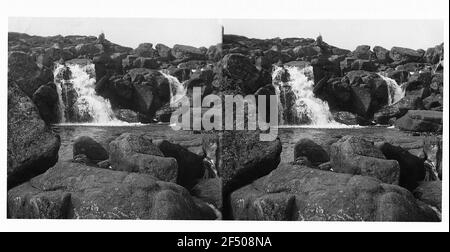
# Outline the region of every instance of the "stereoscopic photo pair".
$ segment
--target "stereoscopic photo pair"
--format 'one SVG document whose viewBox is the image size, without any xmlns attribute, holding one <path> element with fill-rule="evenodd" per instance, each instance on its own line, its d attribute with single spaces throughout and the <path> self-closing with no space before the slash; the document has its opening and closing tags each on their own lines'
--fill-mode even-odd
<svg viewBox="0 0 450 252">
<path fill-rule="evenodd" d="M 357 45 L 357 35 L 349 43 L 348 34 L 332 35 L 333 26 L 347 25 L 350 34 L 352 25 L 331 21 L 329 28 L 316 24 L 314 35 L 301 29 L 302 20 L 291 20 L 278 27 L 293 34 L 285 38 L 250 35 L 253 28 L 243 20 L 231 20 L 220 25 L 210 19 L 196 24 L 217 27 L 217 34 L 198 34 L 200 27 L 190 25 L 189 20 L 178 20 L 174 29 L 153 25 L 175 21 L 147 19 L 128 21 L 143 29 L 139 34 L 121 30 L 128 20 L 78 18 L 77 22 L 89 24 L 65 34 L 50 24 L 60 21 L 50 18 L 9 18 L 8 61 L 7 214 L 10 219 L 145 219 L 172 220 L 375 221 L 441 222 L 442 202 L 443 58 L 443 34 L 430 34 L 437 38 L 433 45 L 414 41 L 412 50 L 394 39 L 408 34 L 407 29 L 388 40 L 380 35 L 369 45 Z M 384 26 L 376 21 L 357 20 L 353 25 Z M 328 33 L 334 42 L 342 38 L 339 47 L 326 42 Z M 424 28 L 437 22 L 417 20 Z M 184 39 L 176 32 L 192 34 Z M 72 20 L 64 19 L 71 28 Z M 271 21 L 265 20 L 269 31 Z"/>
</svg>

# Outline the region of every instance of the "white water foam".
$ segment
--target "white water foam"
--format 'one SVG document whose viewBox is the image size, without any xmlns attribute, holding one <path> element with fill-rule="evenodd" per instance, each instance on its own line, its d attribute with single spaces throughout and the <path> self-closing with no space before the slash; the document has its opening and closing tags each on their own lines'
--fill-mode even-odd
<svg viewBox="0 0 450 252">
<path fill-rule="evenodd" d="M 405 86 L 403 85 L 398 85 L 396 81 L 390 78 L 385 76 L 381 73 L 377 74 L 385 81 L 386 81 L 388 89 L 388 105 L 392 105 L 397 103 L 399 101 L 404 97 L 406 93 Z"/>
<path fill-rule="evenodd" d="M 93 64 L 80 65 L 76 64 L 68 64 L 67 67 L 70 71 L 70 79 L 66 81 L 61 78 L 55 78 L 55 83 L 57 84 L 60 106 L 60 122 L 65 123 L 68 121 L 64 113 L 68 102 L 63 100 L 62 95 L 62 90 L 68 90 L 62 87 L 68 83 L 71 83 L 77 95 L 76 101 L 73 106 L 76 106 L 78 115 L 83 117 L 87 116 L 93 119 L 89 123 L 106 125 L 115 124 L 125 124 L 127 123 L 116 119 L 109 100 L 106 99 L 96 94 L 95 87 L 96 80 L 95 75 L 95 65 Z M 53 75 L 58 76 L 66 68 L 64 65 L 57 65 Z"/>
<path fill-rule="evenodd" d="M 175 77 L 169 74 L 165 71 L 160 71 L 160 73 L 162 73 L 164 77 L 168 79 L 169 83 L 170 91 L 170 104 L 173 104 L 185 96 L 186 96 L 187 90 L 185 86 L 185 82 L 181 82 Z"/>
<path fill-rule="evenodd" d="M 62 86 L 64 81 L 63 79 L 59 79 L 58 75 L 62 70 L 64 66 L 60 64 L 58 64 L 55 69 L 53 73 L 54 74 L 54 78 L 56 85 L 58 97 L 59 105 L 58 103 L 59 113 L 59 119 L 60 123 L 64 123 L 66 122 L 65 113 L 65 105 L 62 96 Z"/>
<path fill-rule="evenodd" d="M 283 71 L 287 71 L 289 75 L 289 79 L 287 82 L 273 83 L 276 89 L 277 95 L 284 95 L 285 97 L 284 101 L 286 101 L 286 95 L 279 86 L 282 85 L 289 85 L 291 88 L 295 96 L 295 109 L 299 118 L 306 117 L 309 119 L 310 123 L 301 125 L 283 125 L 279 128 L 295 127 L 322 128 L 341 128 L 354 127 L 336 122 L 331 113 L 327 102 L 315 97 L 313 92 L 314 86 L 314 80 L 307 76 L 312 76 L 313 70 L 312 65 L 301 69 L 297 67 L 293 66 L 279 67 L 275 66 L 272 73 L 272 79 L 274 80 L 280 77 Z M 281 104 L 281 112 L 286 108 L 286 104 Z"/>
</svg>

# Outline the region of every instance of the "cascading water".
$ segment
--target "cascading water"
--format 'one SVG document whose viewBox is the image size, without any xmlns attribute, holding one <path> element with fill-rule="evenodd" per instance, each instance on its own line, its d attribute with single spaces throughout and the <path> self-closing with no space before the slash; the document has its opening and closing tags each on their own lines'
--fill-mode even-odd
<svg viewBox="0 0 450 252">
<path fill-rule="evenodd" d="M 186 95 L 187 91 L 186 87 L 184 82 L 180 83 L 180 81 L 175 77 L 169 74 L 164 71 L 160 71 L 163 75 L 164 77 L 168 79 L 169 83 L 170 91 L 170 104 L 172 104 L 174 103 Z"/>
<path fill-rule="evenodd" d="M 96 80 L 95 75 L 95 69 L 94 64 L 78 65 L 80 64 L 72 64 L 64 65 L 58 64 L 54 71 L 54 79 L 57 87 L 59 98 L 60 120 L 61 123 L 87 123 L 108 124 L 121 121 L 116 119 L 110 103 L 108 100 L 96 94 L 95 87 Z"/>
<path fill-rule="evenodd" d="M 398 85 L 396 81 L 383 75 L 384 74 L 379 74 L 380 77 L 387 83 L 388 91 L 388 105 L 392 105 L 396 103 L 402 99 L 405 95 L 406 91 L 404 86 L 402 85 Z"/>
<path fill-rule="evenodd" d="M 340 124 L 334 121 L 333 117 L 326 102 L 316 97 L 313 92 L 314 85 L 313 74 L 313 68 L 309 66 L 301 69 L 294 66 L 279 67 L 275 66 L 272 73 L 272 80 L 280 99 L 281 115 L 280 122 L 290 125 L 308 125 L 316 127 L 322 127 L 339 126 Z"/>
</svg>

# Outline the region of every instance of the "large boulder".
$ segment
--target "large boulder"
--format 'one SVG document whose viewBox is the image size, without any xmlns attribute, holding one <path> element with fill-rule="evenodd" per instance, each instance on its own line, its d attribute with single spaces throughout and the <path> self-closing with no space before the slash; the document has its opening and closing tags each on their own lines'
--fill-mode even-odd
<svg viewBox="0 0 450 252">
<path fill-rule="evenodd" d="M 76 54 L 78 56 L 84 56 L 87 58 L 91 58 L 104 52 L 104 48 L 102 44 L 92 43 L 86 43 L 82 44 L 78 44 L 75 48 Z"/>
<path fill-rule="evenodd" d="M 198 48 L 196 48 L 192 46 L 182 45 L 177 44 L 175 45 L 174 45 L 171 51 L 172 55 L 175 59 L 184 61 L 193 60 L 202 60 L 206 59 L 205 52 L 204 52 Z"/>
<path fill-rule="evenodd" d="M 417 95 L 407 95 L 400 100 L 396 103 L 382 108 L 374 114 L 374 119 L 377 124 L 384 124 L 382 125 L 390 124 L 392 118 L 397 119 L 404 115 L 410 110 L 422 109 L 424 105 L 421 96 Z"/>
<path fill-rule="evenodd" d="M 23 90 L 27 96 L 32 97 L 33 95 L 40 86 L 46 84 L 51 81 L 53 81 L 53 75 L 51 71 L 45 67 L 39 68 L 31 56 L 23 52 L 14 51 L 8 54 L 8 78 L 16 82 L 19 87 Z"/>
<path fill-rule="evenodd" d="M 312 140 L 311 139 L 303 138 L 298 141 L 295 145 L 294 150 L 294 160 L 298 160 L 296 159 L 300 157 L 305 157 L 314 165 L 319 165 L 326 162 L 330 161 L 329 155 L 328 154 L 323 147 L 316 143 Z"/>
<path fill-rule="evenodd" d="M 138 45 L 138 47 L 134 50 L 134 54 L 135 54 L 140 57 L 144 57 L 153 58 L 158 56 L 158 51 L 154 49 L 153 48 L 153 44 L 151 43 L 142 43 Z"/>
<path fill-rule="evenodd" d="M 429 48 L 425 53 L 424 58 L 427 63 L 436 64 L 438 64 L 443 58 L 444 51 L 444 47 L 443 44 L 439 44 L 441 45 L 438 45 L 433 48 Z"/>
<path fill-rule="evenodd" d="M 32 99 L 39 111 L 40 116 L 45 122 L 50 124 L 59 122 L 59 99 L 56 85 L 52 82 L 45 85 L 40 86 L 33 95 Z"/>
<path fill-rule="evenodd" d="M 7 146 L 7 179 L 8 189 L 28 180 L 44 172 L 58 161 L 58 153 L 60 145 L 60 139 L 58 135 L 54 134 L 44 121 L 40 118 L 38 110 L 32 101 L 25 94 L 14 81 L 8 80 L 8 99 Z"/>
<path fill-rule="evenodd" d="M 409 110 L 404 116 L 400 118 L 395 122 L 395 126 L 402 130 L 408 131 L 425 132 L 441 132 L 443 128 L 443 112 L 439 111 L 417 110 Z"/>
<path fill-rule="evenodd" d="M 331 164 L 335 172 L 375 177 L 385 183 L 392 184 L 399 184 L 400 168 L 398 162 L 394 160 L 387 160 L 381 151 L 375 147 L 373 143 L 361 137 L 355 136 L 345 136 L 337 142 L 331 145 L 330 156 Z"/>
<path fill-rule="evenodd" d="M 361 46 L 357 46 L 357 47 L 352 53 L 352 55 L 358 59 L 367 60 L 368 60 L 372 59 L 373 55 L 373 52 L 369 49 L 372 48 L 368 45 L 359 45 Z"/>
<path fill-rule="evenodd" d="M 158 71 L 144 68 L 136 68 L 129 71 L 123 79 L 127 80 L 128 79 L 130 80 L 133 88 L 133 92 L 131 94 L 131 100 L 134 101 L 134 106 L 138 112 L 139 112 L 150 117 L 162 106 L 169 101 L 171 96 L 170 91 L 170 85 L 169 81 L 163 74 Z"/>
<path fill-rule="evenodd" d="M 96 162 L 96 163 L 105 160 L 109 157 L 108 153 L 104 147 L 99 143 L 90 137 L 86 136 L 81 136 L 77 138 L 76 138 L 73 145 L 73 155 L 74 157 L 78 155 L 82 154 L 86 155 L 89 159 Z"/>
<path fill-rule="evenodd" d="M 280 156 L 282 148 L 280 139 L 276 139 L 275 141 L 265 142 L 260 141 L 257 132 L 237 132 L 224 132 L 219 141 L 221 151 L 220 155 L 221 163 L 218 168 L 219 175 L 223 180 L 224 194 L 227 195 L 233 191 L 261 177 L 266 175 L 276 168 L 280 162 Z"/>
<path fill-rule="evenodd" d="M 293 52 L 297 58 L 310 58 L 319 54 L 321 49 L 317 46 L 306 45 L 304 46 L 298 46 L 293 49 Z"/>
<path fill-rule="evenodd" d="M 241 54 L 226 54 L 222 60 L 223 71 L 225 75 L 233 80 L 234 86 L 232 89 L 237 89 L 238 87 L 243 94 L 248 94 L 256 92 L 260 87 L 268 83 L 257 83 L 259 76 L 259 71 L 251 62 L 247 57 Z M 265 84 L 261 86 L 260 84 Z"/>
<path fill-rule="evenodd" d="M 177 180 L 178 172 L 178 167 L 177 162 L 174 158 L 168 157 L 164 157 L 164 155 L 157 146 L 153 144 L 152 139 L 143 134 L 138 134 L 124 133 L 114 140 L 109 144 L 110 156 L 110 163 L 113 170 L 132 172 L 149 174 L 160 180 L 170 182 L 174 182 Z"/>
<path fill-rule="evenodd" d="M 199 180 L 203 178 L 205 174 L 205 169 L 203 163 L 203 157 L 190 151 L 186 148 L 180 145 L 181 144 L 172 143 L 166 140 L 164 140 L 157 143 L 155 143 L 164 155 L 164 156 L 174 158 L 178 165 L 178 176 L 176 182 L 180 185 L 190 190 L 197 184 Z"/>
<path fill-rule="evenodd" d="M 236 191 L 231 194 L 231 208 L 233 218 L 239 220 L 280 220 L 321 221 L 409 221 L 417 222 L 432 221 L 439 221 L 439 217 L 427 206 L 414 198 L 412 194 L 405 189 L 394 185 L 385 184 L 374 178 L 356 175 L 334 173 L 305 167 L 286 164 L 282 164 L 267 176 L 259 179 L 251 184 Z"/>
<path fill-rule="evenodd" d="M 133 153 L 125 158 L 128 165 L 117 166 L 112 170 L 121 170 L 129 172 L 145 173 L 151 175 L 161 181 L 171 182 L 176 183 L 178 176 L 178 169 L 177 160 L 173 158 L 169 157 L 162 157 L 158 156 L 139 153 Z"/>
<path fill-rule="evenodd" d="M 388 104 L 388 94 L 389 90 L 386 82 L 379 74 L 361 70 L 348 72 L 342 79 L 340 84 L 338 85 L 342 91 L 348 91 L 350 94 L 350 99 L 346 102 L 342 101 L 339 103 L 347 104 L 347 107 L 362 117 L 370 117 L 375 112 L 384 106 Z M 341 99 L 347 97 L 340 95 Z M 328 90 L 331 92 L 337 88 Z M 332 94 L 328 95 L 332 97 Z"/>
<path fill-rule="evenodd" d="M 393 47 L 390 51 L 389 57 L 397 64 L 403 64 L 411 62 L 418 62 L 422 59 L 423 55 L 423 53 L 419 52 L 419 51 L 407 48 L 397 47 Z"/>
<path fill-rule="evenodd" d="M 216 62 L 219 61 L 222 57 L 222 47 L 219 43 L 218 45 L 214 45 L 209 47 L 206 53 L 208 60 Z"/>
<path fill-rule="evenodd" d="M 171 48 L 163 44 L 157 44 L 155 47 L 156 51 L 157 50 L 159 57 L 160 60 L 165 61 L 170 61 L 172 59 Z"/>
<path fill-rule="evenodd" d="M 151 175 L 108 170 L 90 167 L 80 164 L 68 162 L 63 162 L 48 170 L 46 173 L 34 178 L 29 182 L 14 188 L 8 191 L 8 217 L 13 218 L 40 218 L 93 219 L 169 219 L 173 220 L 210 219 L 216 219 L 213 210 L 200 201 L 194 200 L 184 188 L 173 183 L 158 181 Z"/>
<path fill-rule="evenodd" d="M 373 49 L 373 51 L 375 55 L 378 62 L 383 63 L 390 63 L 392 60 L 389 55 L 390 51 L 380 46 L 375 46 Z"/>
<path fill-rule="evenodd" d="M 417 188 L 415 189 L 413 193 L 415 197 L 423 202 L 432 206 L 436 208 L 440 211 L 442 211 L 442 181 L 428 181 L 424 182 L 421 182 Z"/>
<path fill-rule="evenodd" d="M 409 151 L 398 146 L 395 146 L 389 143 L 382 143 L 379 147 L 383 154 L 386 158 L 391 160 L 395 160 L 399 163 L 400 169 L 399 185 L 411 191 L 415 189 L 418 185 L 418 182 L 423 180 L 425 178 L 425 174 L 424 159 L 416 156 L 410 153 Z"/>
</svg>

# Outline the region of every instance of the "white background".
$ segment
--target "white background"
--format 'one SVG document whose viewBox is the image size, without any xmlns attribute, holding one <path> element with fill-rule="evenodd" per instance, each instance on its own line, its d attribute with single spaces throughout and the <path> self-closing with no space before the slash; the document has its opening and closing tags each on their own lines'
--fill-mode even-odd
<svg viewBox="0 0 450 252">
<path fill-rule="evenodd" d="M 1 69 L 0 108 L 1 123 L 0 165 L 1 169 L 0 184 L 0 230 L 5 231 L 141 231 L 253 231 L 393 231 L 449 231 L 448 200 L 448 160 L 448 19 L 448 0 L 442 0 L 339 0 L 295 0 L 225 0 L 221 1 L 205 0 L 140 1 L 134 0 L 103 0 L 97 1 L 91 0 L 59 1 L 44 0 L 34 1 L 15 0 L 11 1 L 1 1 L 1 50 L 0 65 Z M 49 220 L 6 220 L 6 213 L 7 117 L 7 40 L 8 20 L 11 16 L 34 17 L 151 17 L 178 18 L 227 18 L 290 19 L 442 19 L 445 23 L 443 32 L 445 47 L 444 104 L 444 156 L 443 164 L 444 170 L 443 193 L 443 222 L 437 224 L 427 223 L 351 223 L 297 222 L 248 222 L 226 221 L 215 222 L 205 221 L 127 221 L 71 220 L 67 221 Z"/>
</svg>

